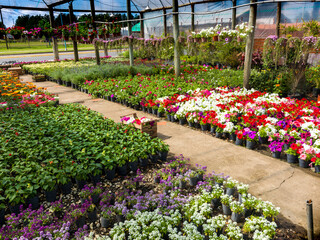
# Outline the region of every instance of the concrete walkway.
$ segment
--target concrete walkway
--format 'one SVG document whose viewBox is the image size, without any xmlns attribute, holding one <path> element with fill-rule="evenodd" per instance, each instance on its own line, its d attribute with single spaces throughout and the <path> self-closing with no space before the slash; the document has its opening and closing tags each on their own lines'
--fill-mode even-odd
<svg viewBox="0 0 320 240">
<path fill-rule="evenodd" d="M 249 150 L 226 141 L 215 138 L 208 134 L 183 126 L 162 120 L 158 124 L 158 136 L 170 145 L 170 152 L 176 155 L 181 154 L 190 158 L 193 164 L 197 163 L 208 167 L 208 171 L 213 171 L 231 176 L 241 182 L 250 184 L 249 192 L 254 195 L 263 199 L 270 201 L 280 208 L 284 217 L 296 224 L 306 228 L 306 200 L 313 199 L 313 207 L 315 230 L 316 235 L 320 235 L 320 193 L 319 189 L 320 183 L 320 177 L 309 170 L 302 169 L 279 160 L 266 156 L 255 151 Z M 45 87 L 49 93 L 59 94 L 61 104 L 73 102 L 79 102 L 91 109 L 101 113 L 105 116 L 119 122 L 121 116 L 135 112 L 141 117 L 155 118 L 154 116 L 140 111 L 136 111 L 119 104 L 100 99 L 91 99 L 89 95 L 77 91 L 67 87 L 60 86 L 52 82 L 34 83 L 39 87 Z M 25 81 L 32 81 L 31 75 L 25 75 L 20 77 Z"/>
</svg>

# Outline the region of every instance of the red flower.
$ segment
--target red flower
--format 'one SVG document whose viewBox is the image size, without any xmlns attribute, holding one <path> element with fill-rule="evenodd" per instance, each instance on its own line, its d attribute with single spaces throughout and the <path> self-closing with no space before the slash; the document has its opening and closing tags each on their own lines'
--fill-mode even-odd
<svg viewBox="0 0 320 240">
<path fill-rule="evenodd" d="M 290 147 L 292 150 L 297 150 L 298 148 L 297 144 L 293 143 L 292 143 Z"/>
</svg>

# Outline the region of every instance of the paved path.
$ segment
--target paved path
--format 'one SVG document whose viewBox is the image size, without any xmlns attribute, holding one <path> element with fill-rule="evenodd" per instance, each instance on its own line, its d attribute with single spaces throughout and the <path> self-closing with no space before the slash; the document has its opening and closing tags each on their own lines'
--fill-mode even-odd
<svg viewBox="0 0 320 240">
<path fill-rule="evenodd" d="M 181 126 L 175 123 L 160 120 L 158 124 L 158 136 L 170 145 L 170 152 L 177 155 L 182 153 L 185 156 L 191 158 L 191 162 L 207 166 L 209 171 L 213 170 L 217 173 L 224 173 L 244 183 L 250 184 L 249 192 L 264 200 L 268 200 L 279 206 L 284 217 L 296 224 L 306 228 L 306 200 L 312 199 L 313 201 L 315 232 L 320 235 L 320 193 L 319 189 L 320 183 L 320 177 L 309 170 L 302 169 L 284 162 L 261 154 L 256 152 L 213 137 L 209 134 L 203 133 L 185 126 Z M 136 111 L 119 104 L 100 99 L 91 99 L 88 95 L 66 87 L 60 86 L 52 82 L 34 83 L 40 87 L 45 87 L 51 93 L 59 94 L 60 99 L 60 103 L 79 102 L 88 107 L 103 114 L 103 115 L 120 123 L 120 116 L 135 112 L 141 117 L 155 118 L 154 116 L 140 111 Z M 25 80 L 31 80 L 30 76 L 26 75 L 21 78 Z"/>
<path fill-rule="evenodd" d="M 23 62 L 35 61 L 54 60 L 54 56 L 53 53 L 38 53 L 34 54 L 8 55 L 0 56 L 0 64 L 5 62 L 12 61 L 18 62 L 25 61 Z M 95 57 L 95 54 L 93 50 L 91 51 L 79 51 L 79 56 L 80 58 L 87 57 Z M 73 59 L 74 57 L 73 52 L 60 52 L 59 55 L 60 59 Z M 118 52 L 115 50 L 109 50 L 107 55 L 114 57 L 118 56 Z M 99 50 L 100 56 L 104 56 L 104 52 L 102 49 L 100 52 Z"/>
</svg>

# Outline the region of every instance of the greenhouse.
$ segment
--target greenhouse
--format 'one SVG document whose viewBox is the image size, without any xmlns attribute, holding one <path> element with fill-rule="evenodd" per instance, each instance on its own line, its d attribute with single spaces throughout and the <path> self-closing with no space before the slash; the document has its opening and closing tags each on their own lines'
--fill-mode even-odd
<svg viewBox="0 0 320 240">
<path fill-rule="evenodd" d="M 201 1 L 197 0 L 2 0 L 0 7 L 0 134 L 0 240 L 56 239 L 96 240 L 111 239 L 183 239 L 187 240 L 298 239 L 317 240 L 320 236 L 319 190 L 320 178 L 320 73 L 319 59 L 320 39 L 320 1 L 256 0 Z"/>
</svg>

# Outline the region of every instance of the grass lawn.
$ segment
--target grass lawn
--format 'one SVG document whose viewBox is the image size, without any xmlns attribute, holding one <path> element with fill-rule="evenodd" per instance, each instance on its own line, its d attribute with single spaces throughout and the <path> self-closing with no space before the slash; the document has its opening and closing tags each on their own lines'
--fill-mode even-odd
<svg viewBox="0 0 320 240">
<path fill-rule="evenodd" d="M 9 49 L 6 48 L 6 45 L 4 40 L 0 40 L 0 55 L 18 54 L 31 53 L 39 53 L 52 52 L 52 43 L 44 42 L 38 41 L 40 40 L 35 41 L 35 40 L 28 42 L 29 41 L 12 40 L 8 41 L 8 45 Z M 81 50 L 94 50 L 94 48 L 92 44 L 78 44 L 78 49 Z M 59 41 L 58 44 L 59 48 L 59 52 L 62 52 L 66 50 L 64 41 Z M 66 43 L 67 51 L 73 51 L 73 46 L 71 41 L 67 41 Z"/>
</svg>

